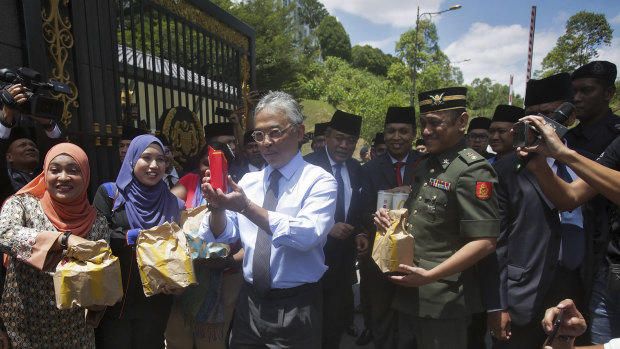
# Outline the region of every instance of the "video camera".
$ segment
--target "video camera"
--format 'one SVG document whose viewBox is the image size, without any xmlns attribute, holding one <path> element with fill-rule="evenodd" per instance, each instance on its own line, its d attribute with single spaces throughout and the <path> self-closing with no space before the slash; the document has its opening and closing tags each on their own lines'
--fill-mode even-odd
<svg viewBox="0 0 620 349">
<path fill-rule="evenodd" d="M 41 90 L 57 92 L 58 93 L 71 94 L 70 87 L 66 84 L 54 81 L 46 82 L 42 82 L 40 73 L 27 67 L 20 67 L 16 73 L 6 68 L 0 69 L 0 82 L 1 86 L 0 95 L 0 102 L 10 108 L 18 110 L 23 113 L 28 114 L 47 119 L 59 120 L 63 113 L 64 103 L 59 100 L 37 91 Z M 7 88 L 19 83 L 30 90 L 26 92 L 28 97 L 26 102 L 19 106 Z"/>
<path fill-rule="evenodd" d="M 561 140 L 569 129 L 563 125 L 569 118 L 575 109 L 574 105 L 569 102 L 564 102 L 554 111 L 550 118 L 540 114 L 545 120 L 546 124 L 552 125 L 556 133 Z M 518 122 L 513 125 L 513 148 L 529 146 L 533 144 L 538 138 L 539 133 L 534 126 L 530 125 L 530 123 L 526 121 Z"/>
</svg>

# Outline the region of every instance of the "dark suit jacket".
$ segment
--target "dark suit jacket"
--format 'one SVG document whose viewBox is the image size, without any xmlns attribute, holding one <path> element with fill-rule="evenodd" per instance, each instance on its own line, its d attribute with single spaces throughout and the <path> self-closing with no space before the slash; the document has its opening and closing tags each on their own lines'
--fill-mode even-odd
<svg viewBox="0 0 620 349">
<path fill-rule="evenodd" d="M 352 192 L 349 208 L 345 222 L 355 227 L 354 233 L 344 240 L 334 238 L 328 235 L 327 241 L 324 247 L 325 259 L 325 263 L 329 268 L 326 272 L 323 278 L 323 285 L 327 289 L 344 282 L 348 284 L 354 283 L 356 278 L 354 270 L 356 249 L 355 244 L 355 237 L 360 230 L 360 219 L 359 212 L 361 177 L 361 166 L 357 160 L 350 158 L 345 163 L 348 171 Z M 321 167 L 329 173 L 333 173 L 325 146 L 317 151 L 304 156 L 304 160 L 310 163 Z"/>
<path fill-rule="evenodd" d="M 499 178 L 498 196 L 500 219 L 500 232 L 495 253 L 488 256 L 480 262 L 483 296 L 483 302 L 487 310 L 503 309 L 508 311 L 514 324 L 524 325 L 534 320 L 533 316 L 541 309 L 543 299 L 549 290 L 557 267 L 561 240 L 561 225 L 557 210 L 544 195 L 533 173 L 525 168 L 519 173 L 514 173 L 518 158 L 515 154 L 493 163 Z"/>
<path fill-rule="evenodd" d="M 377 193 L 381 190 L 391 189 L 397 187 L 395 167 L 390 157 L 387 152 L 382 155 L 368 162 L 362 167 L 361 202 L 361 207 L 362 223 L 369 234 L 369 238 L 372 244 L 374 240 L 375 227 L 373 221 L 373 215 L 376 211 Z M 403 181 L 403 185 L 409 185 L 412 183 L 414 167 L 421 155 L 418 151 L 410 150 L 405 166 L 405 171 Z"/>
</svg>

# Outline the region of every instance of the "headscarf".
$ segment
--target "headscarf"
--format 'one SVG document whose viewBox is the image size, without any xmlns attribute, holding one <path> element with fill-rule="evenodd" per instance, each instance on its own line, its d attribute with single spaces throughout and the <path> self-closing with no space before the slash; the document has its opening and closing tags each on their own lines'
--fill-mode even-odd
<svg viewBox="0 0 620 349">
<path fill-rule="evenodd" d="M 60 143 L 49 150 L 45 158 L 42 173 L 36 177 L 29 183 L 17 192 L 15 195 L 29 193 L 39 199 L 43 210 L 45 214 L 58 231 L 64 232 L 69 231 L 78 236 L 85 236 L 90 230 L 97 216 L 97 212 L 88 201 L 87 194 L 87 190 L 90 180 L 90 169 L 87 155 L 79 146 L 69 143 Z M 45 176 L 50 162 L 58 156 L 63 154 L 71 157 L 76 161 L 81 171 L 84 182 L 84 186 L 83 190 L 75 200 L 69 203 L 62 203 L 55 200 L 49 193 L 47 189 Z"/>
<path fill-rule="evenodd" d="M 162 224 L 167 221 L 170 222 L 178 222 L 181 210 L 184 206 L 183 202 L 171 193 L 169 189 L 163 181 L 159 181 L 155 186 L 147 186 L 141 183 L 134 175 L 134 168 L 141 155 L 150 144 L 155 143 L 160 146 L 165 156 L 165 151 L 162 143 L 155 137 L 151 135 L 140 135 L 132 140 L 120 169 L 116 182 L 118 194 L 113 207 L 113 212 L 124 204 L 126 211 L 128 220 L 131 228 L 148 229 Z"/>
</svg>

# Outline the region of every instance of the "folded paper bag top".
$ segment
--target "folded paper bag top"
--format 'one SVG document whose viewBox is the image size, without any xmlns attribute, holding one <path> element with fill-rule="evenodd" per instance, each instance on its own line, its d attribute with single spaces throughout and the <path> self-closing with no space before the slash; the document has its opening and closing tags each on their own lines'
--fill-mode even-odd
<svg viewBox="0 0 620 349">
<path fill-rule="evenodd" d="M 403 273 L 398 264 L 413 266 L 414 246 L 414 238 L 407 231 L 408 213 L 407 209 L 389 210 L 389 216 L 392 221 L 391 225 L 386 232 L 377 231 L 371 256 L 381 271 L 385 273 Z"/>
</svg>

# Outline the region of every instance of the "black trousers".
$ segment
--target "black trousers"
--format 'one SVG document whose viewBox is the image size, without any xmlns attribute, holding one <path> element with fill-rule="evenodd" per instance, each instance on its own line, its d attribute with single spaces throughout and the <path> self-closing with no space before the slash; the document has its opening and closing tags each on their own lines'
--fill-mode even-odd
<svg viewBox="0 0 620 349">
<path fill-rule="evenodd" d="M 262 297 L 257 294 L 251 284 L 244 283 L 239 294 L 233 322 L 231 345 L 232 349 L 261 348 L 300 348 L 315 349 L 321 347 L 322 327 L 323 291 L 320 284 L 307 284 L 296 288 L 279 291 L 272 291 L 267 297 Z"/>
<path fill-rule="evenodd" d="M 324 288 L 323 295 L 322 349 L 335 349 L 339 348 L 342 335 L 345 330 L 351 323 L 354 309 L 353 302 L 353 293 L 349 278 L 343 278 L 342 281 L 328 288 Z"/>
<path fill-rule="evenodd" d="M 119 319 L 115 316 L 104 316 L 95 332 L 96 344 L 96 349 L 139 349 L 144 348 L 161 349 L 165 348 L 164 335 L 168 319 L 169 311 L 162 312 L 161 316 L 154 317 L 147 319 L 146 318 L 125 320 Z"/>
</svg>

